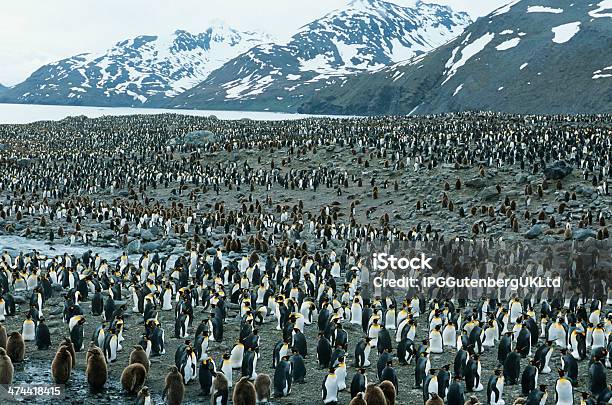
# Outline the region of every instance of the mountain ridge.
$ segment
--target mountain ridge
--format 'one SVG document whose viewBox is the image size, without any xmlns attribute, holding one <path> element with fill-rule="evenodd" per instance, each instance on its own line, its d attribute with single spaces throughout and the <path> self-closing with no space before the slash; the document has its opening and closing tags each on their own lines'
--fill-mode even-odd
<svg viewBox="0 0 612 405">
<path fill-rule="evenodd" d="M 299 29 L 295 35 L 285 45 L 271 44 L 259 45 L 230 61 L 213 73 L 202 83 L 167 102 L 164 106 L 174 108 L 242 109 L 295 111 L 301 99 L 328 85 L 340 82 L 347 77 L 360 72 L 378 70 L 394 62 L 426 53 L 459 35 L 470 21 L 466 13 L 455 12 L 449 7 L 418 1 L 414 7 L 406 7 L 380 0 L 355 0 L 345 8 L 333 11 Z"/>
<path fill-rule="evenodd" d="M 112 106 L 143 106 L 146 101 L 153 105 L 157 100 L 176 95 L 202 81 L 213 71 L 225 62 L 257 44 L 267 42 L 272 39 L 267 35 L 251 31 L 239 31 L 222 23 L 216 23 L 200 33 L 194 34 L 184 30 L 177 30 L 167 35 L 142 35 L 120 41 L 105 51 L 97 53 L 82 53 L 42 66 L 23 82 L 6 91 L 0 100 L 27 103 Z"/>
<path fill-rule="evenodd" d="M 612 33 L 612 9 L 601 7 L 605 2 L 589 5 L 566 0 L 523 0 L 510 3 L 477 20 L 453 41 L 426 55 L 387 67 L 377 72 L 355 76 L 343 84 L 327 86 L 300 106 L 297 112 L 310 113 L 373 115 L 390 114 L 424 114 L 476 110 L 490 110 L 511 113 L 583 113 L 612 111 Z"/>
</svg>

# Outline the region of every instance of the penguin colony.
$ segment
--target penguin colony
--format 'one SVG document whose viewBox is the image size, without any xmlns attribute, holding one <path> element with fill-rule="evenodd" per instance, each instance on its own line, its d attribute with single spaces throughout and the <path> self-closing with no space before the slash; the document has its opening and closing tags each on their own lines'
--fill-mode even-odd
<svg viewBox="0 0 612 405">
<path fill-rule="evenodd" d="M 608 187 L 612 139 L 610 116 L 513 116 L 468 113 L 417 118 L 319 119 L 285 122 L 222 121 L 212 118 L 170 115 L 87 119 L 78 117 L 55 122 L 0 126 L 0 193 L 1 231 L 87 250 L 82 254 L 5 251 L 0 260 L 0 376 L 2 382 L 20 380 L 20 367 L 35 352 L 48 350 L 49 383 L 86 384 L 93 392 L 115 390 L 124 403 L 241 403 L 407 404 L 604 403 L 612 397 L 609 374 L 612 325 L 608 223 L 611 219 Z M 435 273 L 459 276 L 517 274 L 561 275 L 564 281 L 562 288 L 452 292 L 442 289 L 400 291 L 395 296 L 366 295 L 372 247 L 402 243 L 414 250 L 438 250 L 451 265 L 435 267 Z M 521 244 L 526 239 L 568 242 L 572 253 L 564 268 L 550 251 Z M 216 135 L 198 144 L 182 142 L 184 133 L 205 128 Z M 97 249 L 109 246 L 124 252 L 113 256 L 95 254 Z M 584 243 L 601 249 L 601 256 L 585 255 Z M 573 167 L 571 173 L 560 173 L 559 160 Z"/>
</svg>

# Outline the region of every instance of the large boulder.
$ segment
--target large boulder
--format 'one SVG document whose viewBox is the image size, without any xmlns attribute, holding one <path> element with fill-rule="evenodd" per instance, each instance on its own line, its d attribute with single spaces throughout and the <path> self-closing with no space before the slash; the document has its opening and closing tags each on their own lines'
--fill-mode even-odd
<svg viewBox="0 0 612 405">
<path fill-rule="evenodd" d="M 488 186 L 481 190 L 479 194 L 480 199 L 487 201 L 489 201 L 494 200 L 498 198 L 499 194 L 495 186 Z"/>
<path fill-rule="evenodd" d="M 185 134 L 181 142 L 188 145 L 200 146 L 204 146 L 203 145 L 210 142 L 214 142 L 218 139 L 216 135 L 209 131 L 203 130 L 195 131 Z"/>
<path fill-rule="evenodd" d="M 146 229 L 141 229 L 140 234 L 141 239 L 144 241 L 151 241 L 155 239 L 154 235 L 153 234 L 150 230 Z"/>
<path fill-rule="evenodd" d="M 534 239 L 541 235 L 543 232 L 542 226 L 539 224 L 535 224 L 525 233 L 525 237 L 528 239 Z"/>
<path fill-rule="evenodd" d="M 162 242 L 160 241 L 149 241 L 151 242 L 146 242 L 141 245 L 142 250 L 144 251 L 155 252 L 159 251 L 162 247 Z"/>
<path fill-rule="evenodd" d="M 484 179 L 483 179 L 479 177 L 474 177 L 474 178 L 466 180 L 464 183 L 465 186 L 469 188 L 473 188 L 480 189 L 484 188 L 487 184 Z"/>
<path fill-rule="evenodd" d="M 582 228 L 573 231 L 573 238 L 578 241 L 583 241 L 589 238 L 595 238 L 597 235 L 595 231 L 591 229 L 586 228 Z"/>
<path fill-rule="evenodd" d="M 545 168 L 543 172 L 547 179 L 557 180 L 562 179 L 569 175 L 572 171 L 572 167 L 568 165 L 565 161 L 557 161 Z"/>
<path fill-rule="evenodd" d="M 137 239 L 133 239 L 127 246 L 126 250 L 128 254 L 138 254 L 142 252 L 141 241 Z"/>
</svg>

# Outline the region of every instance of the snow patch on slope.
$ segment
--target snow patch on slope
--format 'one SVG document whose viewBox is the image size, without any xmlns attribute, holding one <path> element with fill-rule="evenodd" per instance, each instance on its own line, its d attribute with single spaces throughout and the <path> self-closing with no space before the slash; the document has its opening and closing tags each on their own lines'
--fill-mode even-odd
<svg viewBox="0 0 612 405">
<path fill-rule="evenodd" d="M 457 94 L 461 91 L 464 85 L 465 84 L 460 84 L 455 90 L 452 96 L 454 97 Z"/>
<path fill-rule="evenodd" d="M 580 28 L 581 22 L 573 22 L 557 26 L 552 28 L 552 31 L 555 35 L 552 41 L 558 44 L 562 44 L 568 42 L 572 38 L 579 32 Z"/>
<path fill-rule="evenodd" d="M 509 40 L 505 41 L 495 47 L 498 51 L 502 51 L 510 49 L 516 47 L 520 42 L 520 38 L 516 37 Z"/>
<path fill-rule="evenodd" d="M 520 0 L 515 0 L 501 7 L 494 11 L 491 15 L 491 17 L 496 16 L 498 16 L 506 13 L 510 11 L 511 7 L 520 2 Z"/>
<path fill-rule="evenodd" d="M 485 48 L 494 38 L 495 34 L 493 33 L 487 33 L 472 42 L 464 47 L 461 52 L 461 57 L 456 61 L 454 61 L 455 51 L 445 66 L 449 66 L 449 69 L 447 73 L 447 77 L 441 85 L 445 84 L 449 79 L 455 75 L 458 69 L 465 65 L 465 63 Z"/>
<path fill-rule="evenodd" d="M 612 0 L 605 0 L 598 3 L 598 8 L 589 12 L 588 15 L 594 18 L 601 18 L 605 17 L 612 18 Z M 606 10 L 610 10 L 610 12 L 605 13 L 601 13 Z"/>
<path fill-rule="evenodd" d="M 558 14 L 563 13 L 564 10 L 559 8 L 555 8 L 543 6 L 529 6 L 527 10 L 527 13 L 547 13 Z"/>
<path fill-rule="evenodd" d="M 592 79 L 594 80 L 604 78 L 611 78 L 612 76 L 612 66 L 608 66 L 600 70 L 598 70 L 594 72 L 593 73 Z"/>
</svg>

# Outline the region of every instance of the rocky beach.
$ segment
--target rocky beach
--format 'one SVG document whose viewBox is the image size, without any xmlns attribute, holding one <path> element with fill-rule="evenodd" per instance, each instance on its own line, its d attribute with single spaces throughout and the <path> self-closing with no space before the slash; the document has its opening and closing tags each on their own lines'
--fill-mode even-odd
<svg viewBox="0 0 612 405">
<path fill-rule="evenodd" d="M 64 254 L 72 255 L 71 266 L 80 278 L 91 276 L 103 286 L 108 277 L 123 285 L 121 297 L 113 297 L 117 308 L 125 303 L 122 351 L 110 366 L 105 389 L 96 393 L 87 386 L 85 350 L 77 353 L 76 366 L 66 387 L 65 403 L 106 404 L 134 403 L 137 398 L 122 391 L 120 377 L 133 347 L 145 332 L 143 314 L 134 311 L 131 288 L 142 289 L 148 280 L 161 289 L 170 280 L 175 288 L 224 289 L 227 310 L 223 342 L 210 342 L 208 354 L 220 366 L 221 356 L 236 344 L 241 328 L 241 302 L 232 294 L 245 272 L 240 270 L 244 260 L 270 273 L 270 288 L 278 295 L 308 260 L 318 263 L 315 280 L 319 304 L 321 284 L 330 301 L 342 301 L 343 291 L 363 287 L 351 273 L 351 265 L 368 268 L 373 242 L 388 246 L 397 241 L 438 250 L 456 240 L 471 246 L 494 245 L 487 263 L 504 263 L 505 274 L 557 274 L 564 280 L 561 288 L 538 294 L 549 302 L 560 296 L 563 303 L 578 293 L 588 309 L 595 298 L 601 300 L 601 322 L 609 318 L 612 281 L 609 228 L 612 218 L 612 198 L 608 189 L 612 151 L 612 117 L 608 115 L 552 116 L 527 116 L 486 113 L 464 113 L 413 117 L 380 117 L 347 119 L 315 118 L 287 121 L 220 120 L 215 118 L 168 114 L 94 118 L 77 117 L 19 125 L 0 125 L 0 245 L 4 255 L 0 269 L 0 289 L 15 298 L 16 313 L 2 322 L 8 333 L 21 330 L 33 290 L 15 291 L 14 279 L 34 274 L 40 278 L 66 265 Z M 50 366 L 58 344 L 70 331 L 62 318 L 66 297 L 74 291 L 54 283 L 52 296 L 44 301 L 43 315 L 51 333 L 52 349 L 38 351 L 34 342 L 26 342 L 26 359 L 15 366 L 14 383 L 52 383 Z M 290 396 L 271 399 L 276 404 L 321 403 L 321 384 L 327 370 L 319 368 L 316 351 L 319 331 L 316 320 L 304 330 L 308 344 L 306 383 L 293 385 Z M 165 330 L 166 354 L 153 358 L 146 382 L 154 403 L 162 403 L 164 379 L 184 338 L 174 338 L 175 312 L 157 309 L 159 323 Z M 258 372 L 274 376 L 272 365 L 273 346 L 283 338 L 270 311 L 260 327 Z M 398 404 L 423 404 L 423 391 L 414 388 L 415 366 L 392 363 L 399 379 Z M 338 395 L 338 404 L 349 404 L 355 345 L 365 334 L 360 326 L 343 322 L 349 337 L 347 356 L 347 390 Z M 463 249 L 456 260 L 436 267 L 435 274 L 469 275 L 478 272 L 479 262 Z M 417 319 L 416 342 L 428 337 L 430 304 L 458 299 L 441 291 L 423 291 L 428 310 Z M 487 380 L 499 366 L 496 346 L 481 354 L 484 391 L 472 393 L 485 405 Z M 90 298 L 80 304 L 84 318 L 85 349 L 103 318 L 92 314 Z M 553 403 L 560 353 L 557 349 L 551 359 L 553 373 L 540 375 L 539 383 L 548 385 L 549 403 Z M 196 328 L 212 312 L 207 302 L 197 302 L 187 338 L 193 341 Z M 196 380 L 187 384 L 183 404 L 210 403 Z M 589 391 L 589 360 L 579 361 L 579 380 L 573 396 L 578 404 L 581 391 Z M 231 269 L 232 279 L 216 287 L 213 258 L 220 253 L 223 269 Z M 430 354 L 432 369 L 453 363 L 457 349 L 445 348 L 444 354 Z M 522 397 L 520 384 L 503 388 L 506 405 Z M 329 272 L 335 257 L 345 256 L 340 277 L 331 282 Z M 548 250 L 560 246 L 566 253 L 540 268 Z M 160 265 L 150 280 L 142 259 L 155 257 Z M 377 383 L 376 367 L 377 353 L 373 348 L 367 381 Z M 482 297 L 474 296 L 458 312 L 469 315 Z M 530 258 L 504 258 L 527 245 Z M 397 303 L 410 299 L 416 291 L 395 291 Z M 598 256 L 589 266 L 574 265 L 595 250 Z M 543 300 L 534 300 L 533 314 L 540 320 Z M 506 305 L 513 292 L 503 295 L 488 291 Z M 108 275 L 97 266 L 103 259 L 108 263 Z M 307 290 L 299 276 L 292 287 Z M 186 283 L 174 271 L 190 273 Z M 521 300 L 534 290 L 516 291 Z M 257 284 L 240 290 L 255 293 Z M 110 288 L 101 289 L 106 303 Z M 608 383 L 612 382 L 610 369 L 606 369 Z M 27 266 L 35 255 L 37 264 Z M 266 263 L 274 259 L 271 272 Z"/>
</svg>

